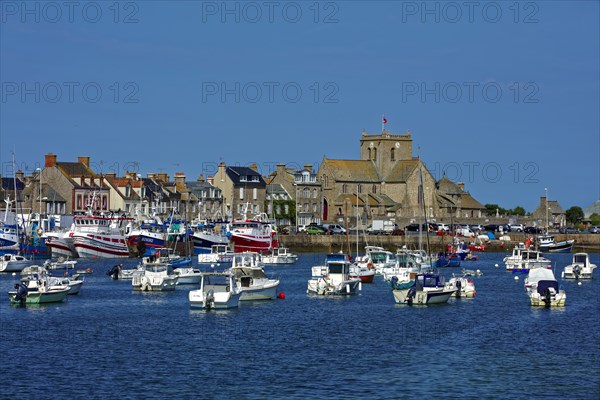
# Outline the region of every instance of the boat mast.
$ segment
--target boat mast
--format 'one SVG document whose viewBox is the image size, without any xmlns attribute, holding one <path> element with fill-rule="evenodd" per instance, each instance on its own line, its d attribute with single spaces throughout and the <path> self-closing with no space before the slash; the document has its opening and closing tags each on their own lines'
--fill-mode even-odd
<svg viewBox="0 0 600 400">
<path fill-rule="evenodd" d="M 426 231 L 427 251 L 427 255 L 431 257 L 428 230 L 427 214 L 426 209 L 425 198 L 423 185 L 422 170 L 421 165 L 422 165 L 420 157 L 420 148 L 419 146 L 418 154 L 419 176 L 420 198 L 423 208 L 423 214 Z"/>
<path fill-rule="evenodd" d="M 359 251 L 359 238 L 358 231 L 359 211 L 359 197 L 358 184 L 357 186 L 357 191 L 356 196 L 357 200 L 356 207 L 356 225 L 355 223 L 356 229 L 356 257 L 358 257 Z"/>
</svg>

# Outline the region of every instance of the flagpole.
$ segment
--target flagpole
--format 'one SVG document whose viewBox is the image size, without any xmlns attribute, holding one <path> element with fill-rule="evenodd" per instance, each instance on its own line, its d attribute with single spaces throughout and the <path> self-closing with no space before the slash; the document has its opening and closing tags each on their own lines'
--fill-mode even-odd
<svg viewBox="0 0 600 400">
<path fill-rule="evenodd" d="M 384 124 L 385 117 L 383 113 L 382 115 L 381 121 L 382 123 L 382 135 L 384 132 L 384 128 L 385 122 Z"/>
</svg>

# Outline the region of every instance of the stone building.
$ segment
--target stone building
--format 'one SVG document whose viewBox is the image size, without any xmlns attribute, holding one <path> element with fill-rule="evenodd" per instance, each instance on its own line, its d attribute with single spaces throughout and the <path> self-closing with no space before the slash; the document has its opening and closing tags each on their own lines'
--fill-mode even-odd
<svg viewBox="0 0 600 400">
<path fill-rule="evenodd" d="M 558 228 L 566 226 L 566 215 L 565 211 L 561 206 L 556 200 L 547 200 L 546 196 L 540 196 L 540 203 L 536 209 L 532 214 L 532 218 L 540 222 L 540 226 L 547 226 L 546 222 L 548 219 L 548 225 L 554 228 Z"/>
<path fill-rule="evenodd" d="M 412 141 L 411 134 L 395 135 L 384 130 L 381 134 L 369 135 L 364 131 L 360 140 L 360 160 L 334 160 L 324 157 L 318 172 L 318 176 L 323 188 L 323 221 L 332 222 L 341 222 L 346 214 L 350 217 L 357 215 L 362 215 L 363 220 L 384 219 L 403 222 L 416 219 L 427 213 L 428 218 L 434 218 L 439 215 L 440 211 L 436 194 L 435 179 L 422 162 L 412 154 Z"/>
<path fill-rule="evenodd" d="M 271 174 L 269 182 L 272 184 L 280 184 L 295 202 L 296 214 L 294 217 L 298 225 L 306 225 L 312 223 L 321 223 L 323 208 L 322 184 L 313 169 L 311 164 L 305 164 L 303 169 L 294 169 L 286 168 L 285 164 L 278 164 L 275 171 Z"/>
<path fill-rule="evenodd" d="M 90 168 L 90 157 L 78 157 L 78 162 L 59 162 L 55 154 L 49 153 L 45 155 L 45 168 L 41 171 L 42 189 L 43 192 L 44 185 L 48 185 L 56 194 L 60 198 L 64 200 L 64 214 L 74 214 L 86 212 L 90 206 L 95 211 L 107 211 L 111 210 L 110 198 L 110 189 L 104 185 L 102 177 L 94 173 Z M 48 197 L 52 195 L 49 191 L 44 197 L 50 202 L 54 199 Z M 32 200 L 35 188 L 30 195 Z"/>
<path fill-rule="evenodd" d="M 249 218 L 265 211 L 264 207 L 266 198 L 266 183 L 254 164 L 250 167 L 233 166 L 231 167 L 226 166 L 224 162 L 221 162 L 214 177 L 214 185 L 222 191 L 226 217 L 229 219 L 241 219 L 245 216 Z"/>
<path fill-rule="evenodd" d="M 436 183 L 436 188 L 438 192 L 438 204 L 442 217 L 449 216 L 451 212 L 453 217 L 461 221 L 465 219 L 472 219 L 483 218 L 486 208 L 468 192 L 464 190 L 464 182 L 453 182 L 445 176 Z"/>
<path fill-rule="evenodd" d="M 197 181 L 193 181 L 187 182 L 187 186 L 197 199 L 198 205 L 196 218 L 199 220 L 213 221 L 225 220 L 225 214 L 223 210 L 223 195 L 221 189 L 213 185 L 214 179 L 209 176 L 205 182 L 204 175 L 200 175 Z"/>
</svg>

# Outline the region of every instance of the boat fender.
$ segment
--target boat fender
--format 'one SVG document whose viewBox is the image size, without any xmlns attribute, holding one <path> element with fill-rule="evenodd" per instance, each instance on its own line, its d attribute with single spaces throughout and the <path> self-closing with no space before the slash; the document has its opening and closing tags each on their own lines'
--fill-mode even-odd
<svg viewBox="0 0 600 400">
<path fill-rule="evenodd" d="M 373 269 L 374 265 L 372 262 L 368 262 L 367 267 L 369 269 Z"/>
</svg>

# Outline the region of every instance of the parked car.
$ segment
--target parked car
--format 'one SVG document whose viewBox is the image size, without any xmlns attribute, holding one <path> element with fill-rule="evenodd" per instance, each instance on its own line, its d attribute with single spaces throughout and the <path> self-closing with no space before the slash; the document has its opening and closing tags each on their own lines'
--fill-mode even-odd
<svg viewBox="0 0 600 400">
<path fill-rule="evenodd" d="M 410 224 L 405 227 L 405 231 L 414 232 L 418 232 L 419 230 L 419 224 Z"/>
<path fill-rule="evenodd" d="M 572 227 L 563 227 L 559 229 L 559 233 L 566 234 L 577 234 L 578 232 L 578 230 Z"/>
<path fill-rule="evenodd" d="M 456 235 L 458 235 L 468 237 L 474 237 L 475 235 L 475 234 L 471 229 L 463 227 L 460 227 L 455 230 Z"/>
<path fill-rule="evenodd" d="M 327 230 L 321 226 L 317 225 L 308 225 L 307 227 L 306 225 L 305 232 L 308 234 L 315 235 L 319 235 L 326 234 L 327 232 Z"/>
<path fill-rule="evenodd" d="M 509 231 L 512 232 L 523 232 L 524 230 L 524 226 L 521 224 L 513 224 L 509 225 Z"/>
<path fill-rule="evenodd" d="M 475 233 L 479 233 L 479 232 L 483 231 L 483 226 L 479 224 L 472 224 L 468 227 Z"/>
<path fill-rule="evenodd" d="M 330 224 L 326 225 L 323 225 L 324 228 L 329 231 L 330 234 L 344 234 L 346 233 L 346 229 L 340 225 L 336 224 Z"/>
<path fill-rule="evenodd" d="M 590 233 L 595 234 L 600 234 L 600 226 L 592 226 L 589 231 Z"/>
<path fill-rule="evenodd" d="M 499 225 L 495 224 L 489 224 L 487 225 L 486 225 L 482 228 L 486 231 L 493 232 L 497 232 L 499 228 Z"/>
<path fill-rule="evenodd" d="M 529 226 L 524 228 L 524 233 L 533 234 L 538 234 L 542 233 L 543 230 L 539 227 Z"/>
<path fill-rule="evenodd" d="M 439 231 L 448 232 L 450 231 L 450 227 L 447 225 L 442 223 L 438 223 L 440 224 L 437 224 L 437 230 Z"/>
</svg>

